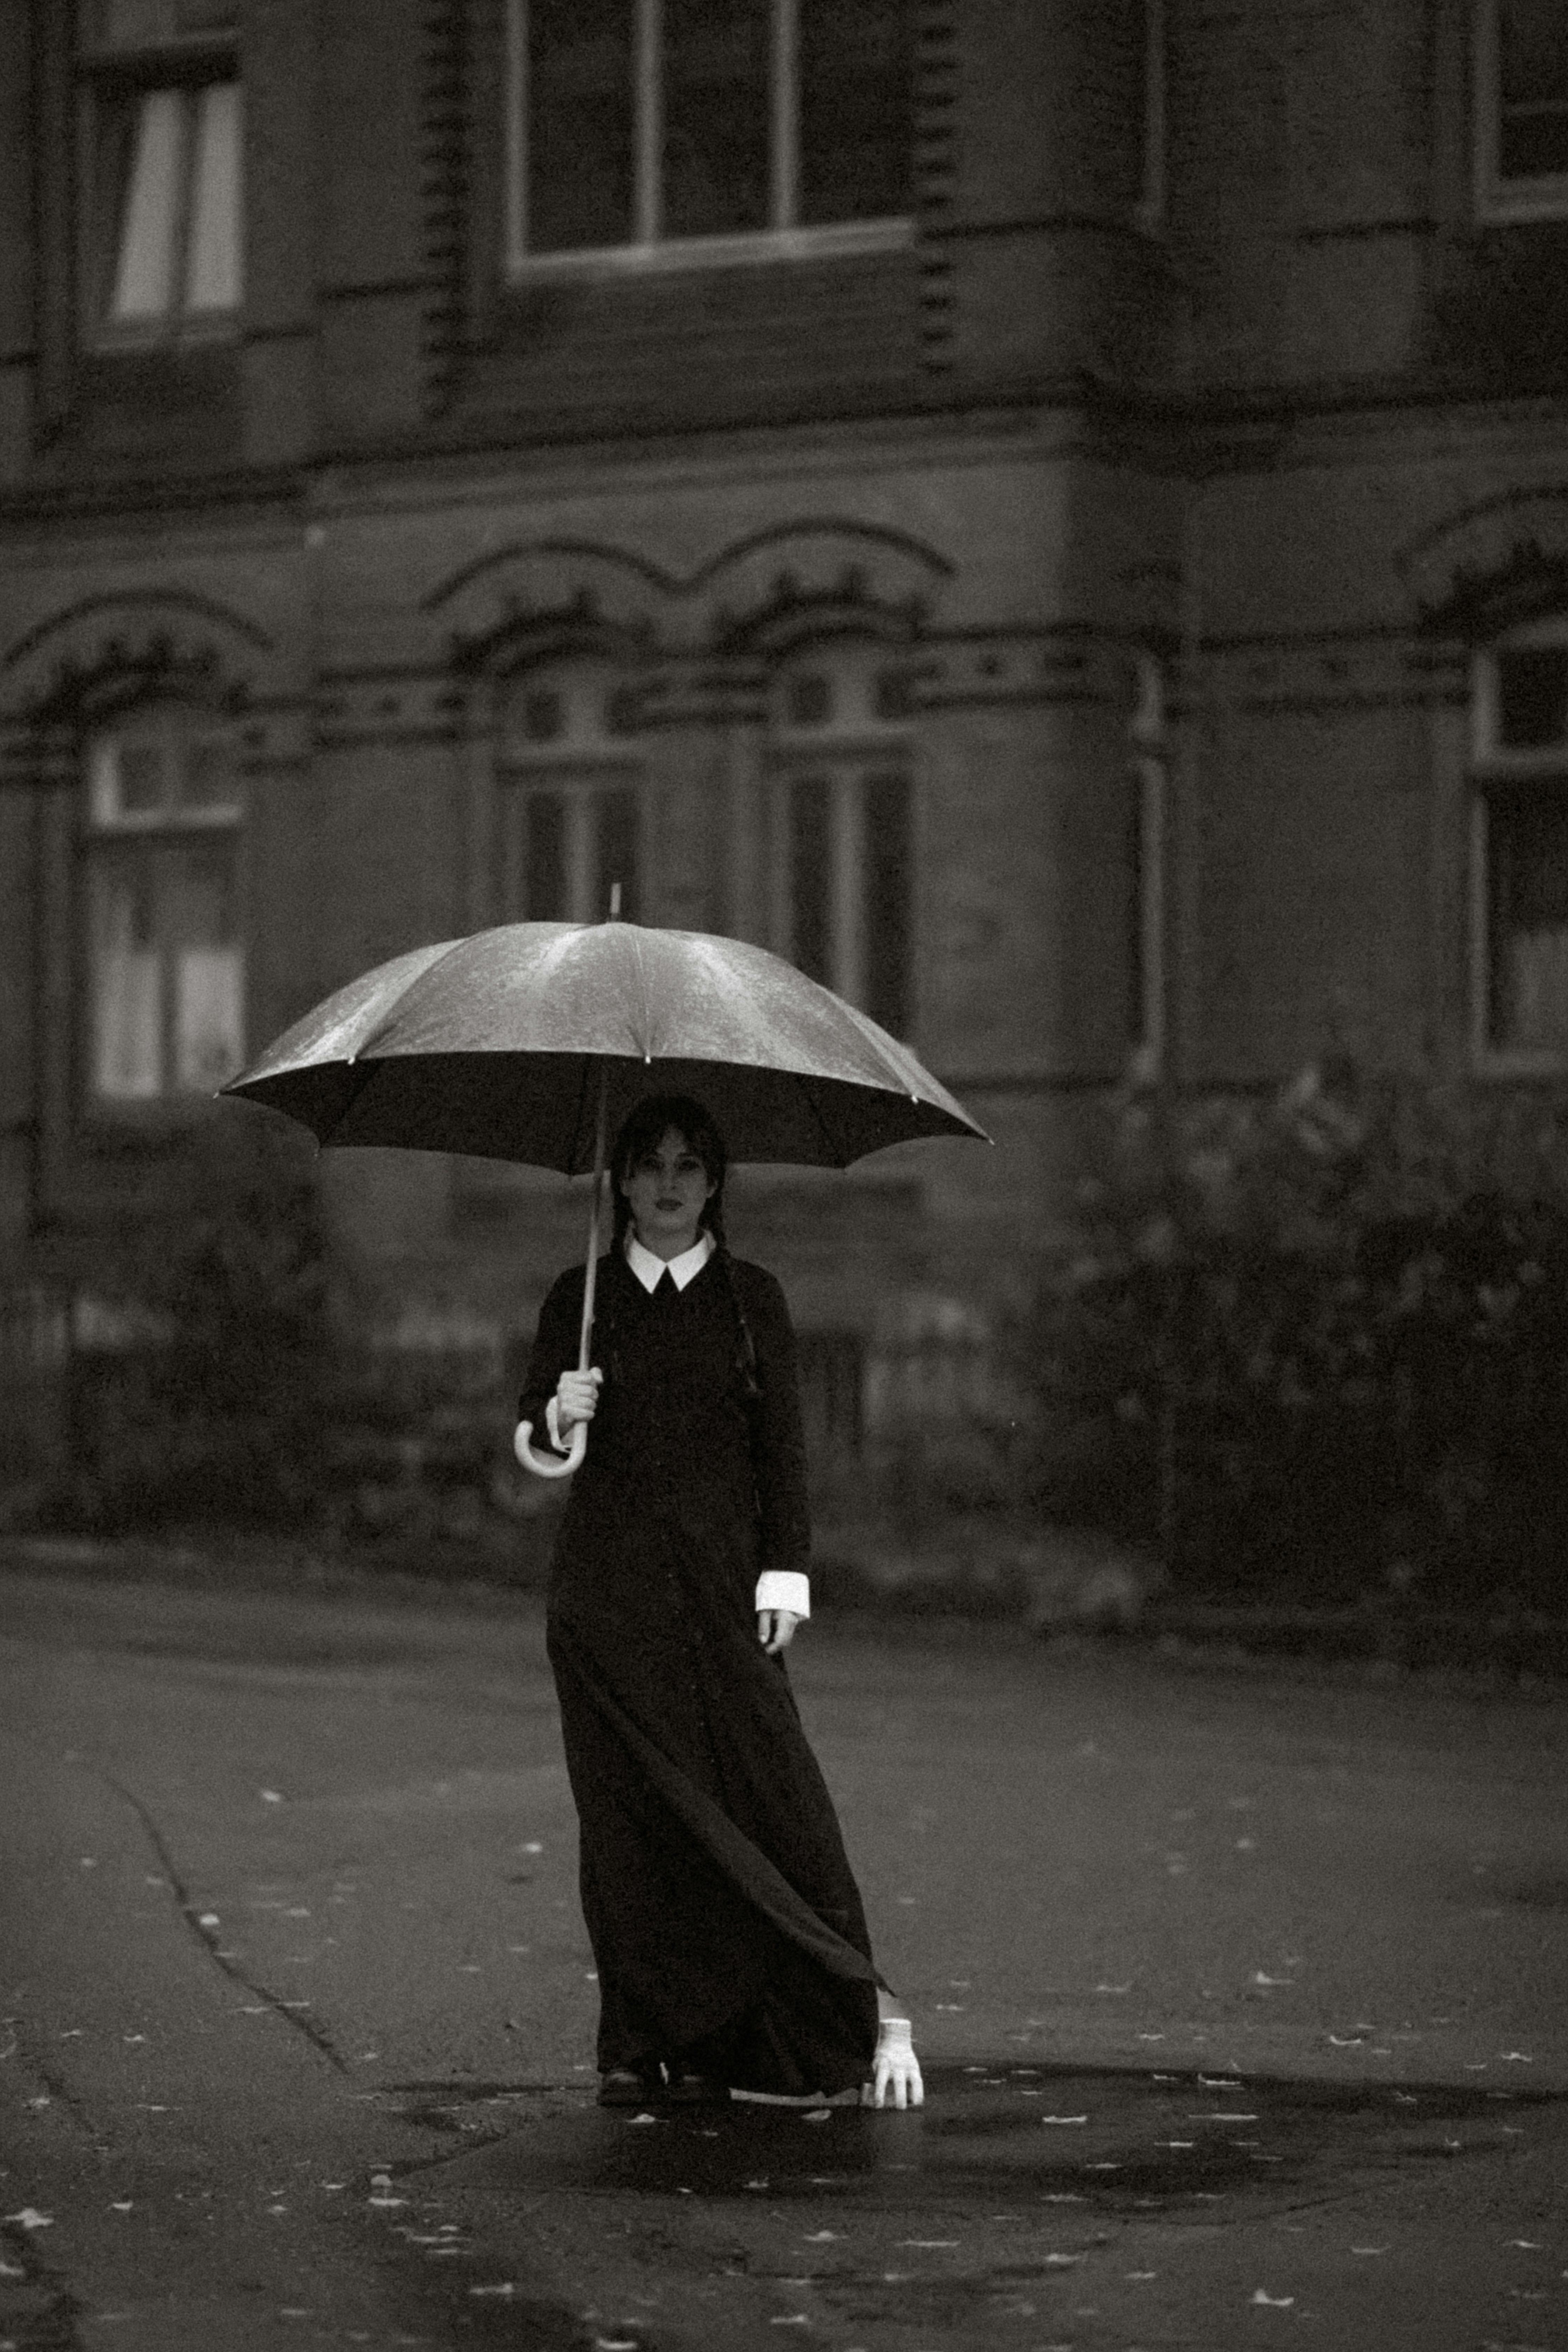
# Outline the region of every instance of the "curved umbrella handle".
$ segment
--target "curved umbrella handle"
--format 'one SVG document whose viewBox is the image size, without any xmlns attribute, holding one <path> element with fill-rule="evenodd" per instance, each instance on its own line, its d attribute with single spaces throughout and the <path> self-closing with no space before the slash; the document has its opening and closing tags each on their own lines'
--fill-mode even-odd
<svg viewBox="0 0 1568 2352">
<path fill-rule="evenodd" d="M 513 1444 L 515 1455 L 521 1465 L 537 1475 L 544 1477 L 562 1477 L 577 1470 L 584 1455 L 587 1437 L 587 1423 L 578 1422 L 571 1432 L 570 1449 L 565 1457 L 539 1453 L 530 1444 L 533 1423 L 522 1420 L 515 1428 Z"/>
</svg>

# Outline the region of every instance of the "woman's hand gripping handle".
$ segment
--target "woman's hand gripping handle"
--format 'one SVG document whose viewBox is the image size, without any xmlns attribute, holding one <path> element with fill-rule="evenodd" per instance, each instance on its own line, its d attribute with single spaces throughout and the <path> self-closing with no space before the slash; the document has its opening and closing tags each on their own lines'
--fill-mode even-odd
<svg viewBox="0 0 1568 2352">
<path fill-rule="evenodd" d="M 556 1477 L 569 1475 L 580 1465 L 585 1452 L 588 1424 L 595 1412 L 603 1371 L 597 1366 L 586 1371 L 564 1370 L 559 1378 L 550 1416 L 554 1424 L 551 1435 L 564 1443 L 570 1431 L 570 1444 L 565 1455 L 540 1454 L 531 1444 L 532 1423 L 520 1422 L 514 1435 L 514 1451 L 521 1465 L 541 1476 Z"/>
<path fill-rule="evenodd" d="M 890 2104 L 899 2109 L 923 2105 L 923 2084 L 920 2066 L 912 2044 L 910 2020 L 883 2015 L 879 2020 L 872 2080 L 861 2090 L 862 2104 L 880 2108 Z"/>
</svg>

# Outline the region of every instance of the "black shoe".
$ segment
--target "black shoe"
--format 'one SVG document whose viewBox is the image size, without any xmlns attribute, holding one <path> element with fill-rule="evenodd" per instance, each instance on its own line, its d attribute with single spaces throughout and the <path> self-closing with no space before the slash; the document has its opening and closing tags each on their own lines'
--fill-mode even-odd
<svg viewBox="0 0 1568 2352">
<path fill-rule="evenodd" d="M 644 2108 L 664 2096 L 664 2085 L 658 2073 L 645 2074 L 630 2069 L 615 2069 L 601 2074 L 597 2096 L 600 2106 L 621 2108 Z"/>
<path fill-rule="evenodd" d="M 664 2096 L 667 2104 L 684 2106 L 706 2106 L 729 2104 L 731 2095 L 729 2085 L 723 2082 L 689 2069 L 679 2069 L 672 2072 Z"/>
</svg>

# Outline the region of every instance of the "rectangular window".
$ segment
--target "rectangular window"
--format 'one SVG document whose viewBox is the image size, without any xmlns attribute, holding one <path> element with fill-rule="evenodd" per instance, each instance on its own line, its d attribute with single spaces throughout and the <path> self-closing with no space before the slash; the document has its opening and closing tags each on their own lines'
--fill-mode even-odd
<svg viewBox="0 0 1568 2352">
<path fill-rule="evenodd" d="M 236 318 L 243 297 L 243 106 L 234 41 L 234 8 L 184 0 L 103 0 L 84 11 L 80 67 L 89 327 L 100 340 L 142 341 L 227 328 Z"/>
<path fill-rule="evenodd" d="M 100 739 L 93 747 L 89 766 L 87 853 L 90 1090 L 96 1100 L 114 1106 L 211 1094 L 241 1066 L 244 1056 L 243 957 L 238 898 L 239 802 L 226 744 L 189 731 L 178 717 Z"/>
<path fill-rule="evenodd" d="M 1134 1064 L 1146 1079 L 1158 1077 L 1163 1053 L 1165 983 L 1165 845 L 1170 762 L 1164 667 L 1154 655 L 1144 654 L 1138 662 L 1138 703 L 1132 718 L 1127 826 L 1127 897 L 1126 903 L 1127 1036 Z"/>
<path fill-rule="evenodd" d="M 1168 79 L 1166 0 L 1141 0 L 1142 87 L 1139 95 L 1139 134 L 1136 153 L 1136 216 L 1139 226 L 1152 234 L 1164 225 L 1167 188 L 1167 91 Z"/>
<path fill-rule="evenodd" d="M 620 885 L 620 915 L 631 922 L 643 920 L 642 813 L 637 787 L 630 780 L 576 776 L 543 779 L 513 771 L 507 797 L 504 891 L 508 919 L 595 923 L 607 919 L 613 885 Z"/>
<path fill-rule="evenodd" d="M 912 54 L 909 0 L 861 0 L 851 8 L 825 0 L 510 0 L 510 258 L 517 268 L 595 257 L 632 264 L 763 254 L 785 247 L 849 248 L 907 233 L 912 156 Z"/>
<path fill-rule="evenodd" d="M 1473 835 L 1473 996 L 1478 1056 L 1502 1067 L 1560 1067 L 1568 1056 L 1568 638 L 1560 624 L 1549 624 L 1477 658 L 1475 678 L 1475 792 Z"/>
<path fill-rule="evenodd" d="M 1494 216 L 1527 217 L 1568 212 L 1568 11 L 1560 0 L 1481 0 L 1478 14 L 1478 74 L 1477 171 L 1479 208 Z"/>
<path fill-rule="evenodd" d="M 803 971 L 857 1005 L 894 1035 L 908 1036 L 913 1023 L 912 904 L 913 897 L 912 815 L 909 777 L 901 766 L 842 759 L 781 774 L 773 805 L 778 845 L 774 945 Z"/>
<path fill-rule="evenodd" d="M 1493 1052 L 1559 1057 L 1568 1054 L 1568 787 L 1566 781 L 1553 791 L 1489 794 L 1486 809 L 1486 852 L 1488 911 L 1487 1044 Z"/>
</svg>

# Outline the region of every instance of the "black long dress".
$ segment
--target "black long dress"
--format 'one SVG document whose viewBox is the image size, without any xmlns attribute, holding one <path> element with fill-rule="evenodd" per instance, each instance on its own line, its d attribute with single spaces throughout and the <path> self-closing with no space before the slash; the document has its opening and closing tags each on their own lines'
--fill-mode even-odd
<svg viewBox="0 0 1568 2352">
<path fill-rule="evenodd" d="M 594 1355 L 606 1375 L 553 1554 L 546 1632 L 580 1829 L 582 1903 L 601 1984 L 598 2062 L 602 2071 L 679 2061 L 742 2088 L 798 2094 L 847 2088 L 868 2076 L 877 2040 L 877 1983 L 865 1916 L 830 1797 L 804 1731 L 782 1659 L 768 1656 L 758 1641 L 754 1583 L 761 1569 L 805 1570 L 810 1548 L 805 1459 L 793 1333 L 783 1291 L 770 1274 L 741 1259 L 729 1262 L 754 1343 L 759 1399 L 745 1396 L 734 1303 L 716 1254 L 681 1291 L 667 1277 L 651 1297 L 616 1249 L 598 1264 Z M 544 1302 L 519 1412 L 542 1439 L 545 1408 L 563 1370 L 575 1369 L 584 1275 L 578 1266 L 558 1279 Z"/>
</svg>

